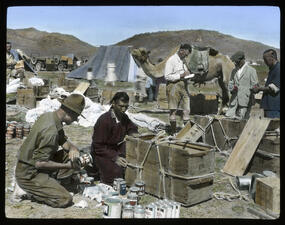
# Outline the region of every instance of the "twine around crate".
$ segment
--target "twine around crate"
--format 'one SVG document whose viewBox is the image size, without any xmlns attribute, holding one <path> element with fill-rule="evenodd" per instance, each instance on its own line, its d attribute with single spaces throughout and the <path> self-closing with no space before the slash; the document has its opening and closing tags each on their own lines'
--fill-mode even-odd
<svg viewBox="0 0 285 225">
<path fill-rule="evenodd" d="M 128 162 L 127 165 L 127 166 L 138 169 L 139 179 L 142 179 L 142 171 L 144 167 L 144 164 L 146 160 L 149 153 L 153 146 L 155 146 L 158 158 L 159 164 L 159 170 L 162 178 L 163 190 L 164 194 L 164 198 L 166 198 L 165 178 L 166 175 L 172 177 L 188 180 L 203 178 L 211 176 L 215 175 L 214 174 L 214 172 L 198 176 L 185 176 L 174 174 L 170 172 L 166 172 L 163 167 L 162 164 L 160 155 L 159 144 L 164 143 L 171 139 L 171 136 L 169 136 L 162 138 L 162 137 L 165 133 L 165 131 L 160 131 L 157 136 L 151 140 L 151 142 L 141 163 L 140 165 L 135 165 Z M 159 185 L 159 189 L 160 191 L 160 187 Z"/>
</svg>

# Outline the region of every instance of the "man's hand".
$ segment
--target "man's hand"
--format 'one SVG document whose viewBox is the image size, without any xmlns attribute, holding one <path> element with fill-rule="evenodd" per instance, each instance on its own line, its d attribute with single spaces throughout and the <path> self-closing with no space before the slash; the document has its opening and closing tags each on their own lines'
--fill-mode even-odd
<svg viewBox="0 0 285 225">
<path fill-rule="evenodd" d="M 72 162 L 77 158 L 80 156 L 79 150 L 75 148 L 71 148 L 73 149 L 70 149 L 69 154 L 69 158 Z"/>
<path fill-rule="evenodd" d="M 256 86 L 254 86 L 254 87 L 250 89 L 254 94 L 258 93 L 260 90 L 260 88 Z"/>
<path fill-rule="evenodd" d="M 127 160 L 125 158 L 121 157 L 117 157 L 116 161 L 115 162 L 118 166 L 127 167 Z"/>
<path fill-rule="evenodd" d="M 183 72 L 185 73 L 180 74 L 180 78 L 184 78 L 186 76 L 190 74 L 190 72 L 188 71 Z"/>
<path fill-rule="evenodd" d="M 81 169 L 81 164 L 78 158 L 77 159 L 73 161 L 69 161 L 68 163 L 70 164 L 70 168 L 72 169 L 79 170 Z"/>
</svg>

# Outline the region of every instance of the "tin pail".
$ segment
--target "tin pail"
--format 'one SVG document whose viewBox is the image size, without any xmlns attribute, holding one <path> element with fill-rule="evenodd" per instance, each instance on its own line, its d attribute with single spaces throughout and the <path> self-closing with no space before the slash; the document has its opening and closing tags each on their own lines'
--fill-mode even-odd
<svg viewBox="0 0 285 225">
<path fill-rule="evenodd" d="M 121 199 L 117 198 L 114 198 L 110 197 L 112 198 L 107 198 L 104 202 L 105 208 L 103 214 L 104 214 L 104 218 L 121 218 Z"/>
<path fill-rule="evenodd" d="M 249 190 L 251 183 L 252 178 L 247 176 L 237 176 L 236 178 L 236 182 L 239 189 L 242 190 Z"/>
</svg>

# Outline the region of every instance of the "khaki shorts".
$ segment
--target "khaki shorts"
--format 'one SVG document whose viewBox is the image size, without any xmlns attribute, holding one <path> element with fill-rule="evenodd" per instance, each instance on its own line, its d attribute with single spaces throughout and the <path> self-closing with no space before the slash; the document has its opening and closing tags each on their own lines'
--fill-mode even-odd
<svg viewBox="0 0 285 225">
<path fill-rule="evenodd" d="M 179 108 L 183 108 L 181 109 L 190 111 L 190 98 L 186 90 L 186 89 L 185 85 L 183 81 L 178 81 L 180 82 L 172 83 L 168 83 L 166 87 L 166 91 L 168 102 L 168 108 L 173 110 L 177 110 Z"/>
</svg>

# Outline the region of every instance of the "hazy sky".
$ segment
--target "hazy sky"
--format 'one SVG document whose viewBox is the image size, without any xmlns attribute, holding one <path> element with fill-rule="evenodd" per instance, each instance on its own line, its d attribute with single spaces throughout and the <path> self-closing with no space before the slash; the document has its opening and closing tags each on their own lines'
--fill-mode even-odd
<svg viewBox="0 0 285 225">
<path fill-rule="evenodd" d="M 263 43 L 273 47 L 280 48 L 280 8 L 272 6 L 64 6 L 34 6 L 30 7 L 9 7 L 7 13 L 7 28 L 16 29 L 33 27 L 41 31 L 54 32 L 73 35 L 83 41 L 96 46 L 101 45 L 110 45 L 131 37 L 136 34 L 148 32 L 167 31 L 198 29 L 212 30 L 239 38 Z"/>
</svg>

